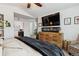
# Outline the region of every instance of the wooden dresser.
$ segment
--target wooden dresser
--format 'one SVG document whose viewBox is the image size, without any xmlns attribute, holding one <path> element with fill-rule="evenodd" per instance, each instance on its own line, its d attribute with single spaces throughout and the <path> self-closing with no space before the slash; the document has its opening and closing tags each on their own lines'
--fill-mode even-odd
<svg viewBox="0 0 79 59">
<path fill-rule="evenodd" d="M 62 48 L 62 43 L 63 45 L 62 41 L 63 43 L 63 38 L 61 33 L 55 32 L 39 32 L 39 39 L 42 41 L 44 41 L 52 44 L 53 43 L 57 45 L 58 47 Z"/>
</svg>

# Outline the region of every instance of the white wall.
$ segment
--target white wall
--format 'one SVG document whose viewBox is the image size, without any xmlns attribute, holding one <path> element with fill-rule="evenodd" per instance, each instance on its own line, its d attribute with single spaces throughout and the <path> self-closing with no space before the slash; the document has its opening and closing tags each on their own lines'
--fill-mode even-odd
<svg viewBox="0 0 79 59">
<path fill-rule="evenodd" d="M 11 27 L 5 27 L 4 32 L 4 36 L 5 38 L 14 37 L 14 33 L 13 22 L 14 18 L 13 11 L 12 12 L 11 8 L 8 8 L 5 6 L 0 5 L 0 14 L 3 14 L 4 16 L 4 20 L 8 20 L 11 24 Z"/>
<path fill-rule="evenodd" d="M 64 39 L 69 40 L 76 40 L 79 33 L 79 24 L 74 24 L 74 18 L 75 16 L 79 16 L 79 6 L 75 6 L 77 7 L 68 8 L 70 9 L 61 10 L 60 13 L 60 18 L 61 22 L 60 20 L 61 24 L 60 22 L 62 30 L 62 31 L 64 34 Z M 64 25 L 64 18 L 68 18 L 66 17 L 71 17 L 71 24 L 69 25 Z"/>
<path fill-rule="evenodd" d="M 8 20 L 11 24 L 11 27 L 5 27 L 4 32 L 4 37 L 6 38 L 10 38 L 14 37 L 14 12 L 25 15 L 32 17 L 32 16 L 20 9 L 16 7 L 9 6 L 0 4 L 0 14 L 3 14 L 4 16 L 4 20 Z"/>
<path fill-rule="evenodd" d="M 61 30 L 64 35 L 63 35 L 65 40 L 76 40 L 79 33 L 79 24 L 74 24 L 74 18 L 75 16 L 79 16 L 79 6 L 77 6 L 63 10 L 57 11 L 58 12 L 60 12 L 60 24 Z M 69 25 L 64 25 L 64 18 L 68 18 L 66 17 L 71 17 L 71 24 Z M 41 17 L 38 18 L 38 23 L 41 23 Z M 41 27 L 39 27 L 38 30 L 38 32 L 41 31 Z M 57 12 L 55 12 L 55 13 L 56 13 Z M 52 12 L 52 14 L 53 14 L 53 13 Z"/>
<path fill-rule="evenodd" d="M 20 29 L 24 29 L 24 25 L 23 27 L 24 23 L 21 21 L 19 21 L 15 20 L 14 23 L 14 36 L 18 36 L 18 32 Z"/>
</svg>

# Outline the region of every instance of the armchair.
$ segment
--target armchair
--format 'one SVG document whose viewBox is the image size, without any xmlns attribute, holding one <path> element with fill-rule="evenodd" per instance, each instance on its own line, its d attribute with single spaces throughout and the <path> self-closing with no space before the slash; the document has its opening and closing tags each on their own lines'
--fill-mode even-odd
<svg viewBox="0 0 79 59">
<path fill-rule="evenodd" d="M 73 56 L 79 56 L 79 36 L 78 34 L 77 40 L 75 40 L 71 41 L 70 45 L 68 47 L 68 53 Z"/>
</svg>

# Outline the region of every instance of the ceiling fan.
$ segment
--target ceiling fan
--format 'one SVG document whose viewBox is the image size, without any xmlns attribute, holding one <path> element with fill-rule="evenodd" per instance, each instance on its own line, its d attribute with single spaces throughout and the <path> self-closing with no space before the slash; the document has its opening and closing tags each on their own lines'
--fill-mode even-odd
<svg viewBox="0 0 79 59">
<path fill-rule="evenodd" d="M 39 7 L 42 7 L 42 4 L 40 3 L 33 3 Z M 27 3 L 27 8 L 30 8 L 31 7 L 31 3 Z"/>
</svg>

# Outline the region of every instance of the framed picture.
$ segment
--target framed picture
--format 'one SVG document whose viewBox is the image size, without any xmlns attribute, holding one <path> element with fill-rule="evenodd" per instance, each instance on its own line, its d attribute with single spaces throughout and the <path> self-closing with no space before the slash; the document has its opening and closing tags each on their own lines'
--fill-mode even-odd
<svg viewBox="0 0 79 59">
<path fill-rule="evenodd" d="M 70 25 L 71 23 L 71 17 L 67 17 L 69 18 L 64 18 L 64 25 Z"/>
<path fill-rule="evenodd" d="M 74 24 L 79 24 L 79 16 L 75 16 L 74 19 Z"/>
<path fill-rule="evenodd" d="M 3 19 L 4 20 L 3 14 L 0 14 L 0 27 L 4 27 Z"/>
</svg>

